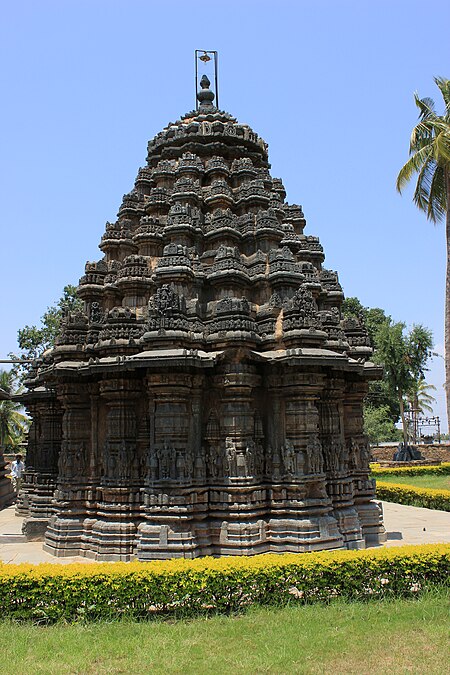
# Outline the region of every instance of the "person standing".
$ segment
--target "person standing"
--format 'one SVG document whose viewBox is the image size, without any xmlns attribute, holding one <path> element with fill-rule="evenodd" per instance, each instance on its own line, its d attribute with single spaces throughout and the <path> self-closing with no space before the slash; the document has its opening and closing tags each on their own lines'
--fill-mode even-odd
<svg viewBox="0 0 450 675">
<path fill-rule="evenodd" d="M 22 455 L 18 454 L 17 453 L 15 461 L 12 462 L 11 468 L 11 472 L 13 487 L 17 497 L 20 490 L 22 482 L 23 474 L 25 467 L 24 463 L 22 460 Z"/>
</svg>

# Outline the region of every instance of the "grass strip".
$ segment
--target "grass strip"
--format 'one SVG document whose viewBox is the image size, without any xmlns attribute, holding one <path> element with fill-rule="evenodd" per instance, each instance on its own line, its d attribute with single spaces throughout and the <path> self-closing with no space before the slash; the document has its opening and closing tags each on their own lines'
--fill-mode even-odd
<svg viewBox="0 0 450 675">
<path fill-rule="evenodd" d="M 42 674 L 49 675 L 127 673 L 226 675 L 230 673 L 241 675 L 263 673 L 276 675 L 332 673 L 336 674 L 383 675 L 387 673 L 438 674 L 447 672 L 449 642 L 448 615 L 450 607 L 448 590 L 435 589 L 414 600 L 398 599 L 367 603 L 335 601 L 328 605 L 290 606 L 280 609 L 256 607 L 241 616 L 218 616 L 187 621 L 140 623 L 121 621 L 114 623 L 36 626 L 5 621 L 0 623 L 3 642 L 7 650 L 6 673 L 17 675 Z"/>
</svg>

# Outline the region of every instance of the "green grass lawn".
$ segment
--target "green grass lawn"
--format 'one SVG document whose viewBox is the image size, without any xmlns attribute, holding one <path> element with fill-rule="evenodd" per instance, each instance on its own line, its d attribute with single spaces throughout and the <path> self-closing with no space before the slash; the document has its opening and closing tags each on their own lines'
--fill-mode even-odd
<svg viewBox="0 0 450 675">
<path fill-rule="evenodd" d="M 441 489 L 450 490 L 450 475 L 438 475 L 416 476 L 406 476 L 385 475 L 381 476 L 377 476 L 376 479 L 381 482 L 401 484 L 402 485 L 407 485 L 424 488 Z"/>
<path fill-rule="evenodd" d="M 335 602 L 328 606 L 293 606 L 281 609 L 256 608 L 241 616 L 233 617 L 218 616 L 190 621 L 135 623 L 128 622 L 43 626 L 21 625 L 8 622 L 0 622 L 4 657 L 1 671 L 6 675 L 38 674 L 53 675 L 81 674 L 86 675 L 130 673 L 218 675 L 225 674 L 262 674 L 287 675 L 291 673 L 313 674 L 317 673 L 372 675 L 408 673 L 447 673 L 449 646 L 448 618 L 450 606 L 449 592 L 435 590 L 416 600 L 395 600 L 360 603 Z"/>
</svg>

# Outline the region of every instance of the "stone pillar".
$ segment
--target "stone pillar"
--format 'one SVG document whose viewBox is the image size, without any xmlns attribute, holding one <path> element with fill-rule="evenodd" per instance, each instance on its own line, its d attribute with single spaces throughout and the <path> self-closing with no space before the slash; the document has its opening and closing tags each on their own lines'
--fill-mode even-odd
<svg viewBox="0 0 450 675">
<path fill-rule="evenodd" d="M 264 472 L 264 440 L 258 428 L 260 424 L 255 424 L 255 420 L 261 417 L 260 403 L 258 399 L 262 381 L 255 366 L 243 362 L 226 364 L 218 368 L 219 372 L 213 379 L 213 387 L 220 395 L 219 413 L 220 427 L 220 436 L 217 451 L 221 468 L 221 474 L 215 486 L 210 491 L 209 507 L 215 554 L 222 555 L 251 555 L 268 551 L 266 524 L 268 501 L 267 488 L 261 484 Z"/>
<path fill-rule="evenodd" d="M 137 555 L 140 560 L 163 559 L 174 557 L 194 558 L 200 555 L 211 554 L 208 529 L 201 525 L 200 542 L 197 538 L 197 527 L 207 516 L 207 502 L 208 490 L 206 486 L 202 467 L 201 418 L 202 387 L 203 377 L 174 372 L 167 374 L 148 374 L 147 383 L 149 410 L 149 426 L 150 434 L 147 458 L 147 475 L 144 492 L 143 520 L 138 529 Z"/>
<path fill-rule="evenodd" d="M 345 385 L 343 379 L 335 377 L 327 380 L 326 387 L 323 393 L 320 405 L 320 416 L 321 438 L 323 448 L 327 482 L 326 488 L 333 505 L 333 514 L 337 521 L 340 532 L 343 536 L 346 548 L 351 549 L 359 549 L 366 548 L 358 512 L 355 507 L 353 491 L 353 481 L 349 471 L 349 460 L 344 433 L 344 420 L 343 393 Z"/>
<path fill-rule="evenodd" d="M 267 377 L 267 381 L 272 410 L 269 415 L 273 419 L 274 431 L 272 435 L 272 492 L 270 518 L 270 549 L 279 552 L 288 550 L 297 552 L 341 548 L 343 541 L 332 513 L 332 504 L 326 493 L 321 444 L 319 438 L 319 413 L 317 404 L 323 385 L 323 376 L 318 373 L 308 373 L 292 367 L 285 367 Z"/>
<path fill-rule="evenodd" d="M 97 493 L 97 507 L 95 517 L 90 517 L 85 526 L 86 534 L 86 548 L 84 555 L 100 560 L 130 560 L 134 555 L 141 503 L 140 490 L 143 483 L 144 471 L 141 459 L 138 453 L 138 418 L 139 402 L 142 395 L 141 379 L 123 378 L 103 380 L 100 385 L 100 392 L 102 412 L 98 431 L 97 464 L 102 473 Z"/>
<path fill-rule="evenodd" d="M 369 478 L 370 469 L 369 465 L 370 455 L 369 447 L 367 438 L 364 434 L 363 423 L 363 401 L 367 391 L 367 383 L 360 381 L 349 381 L 346 385 L 344 393 L 344 418 L 345 440 L 349 463 L 349 470 L 353 483 L 354 503 L 360 519 L 363 535 L 367 545 L 374 545 L 386 541 L 387 537 L 382 521 L 383 517 L 381 503 L 376 500 L 375 483 L 374 479 Z"/>
<path fill-rule="evenodd" d="M 35 390 L 26 395 L 24 402 L 32 416 L 26 460 L 26 468 L 23 486 L 17 502 L 16 509 L 17 515 L 26 515 L 22 529 L 28 540 L 41 540 L 54 513 L 53 499 L 57 484 L 58 466 L 58 460 L 61 446 L 62 424 L 62 411 L 54 392 L 47 390 Z"/>
<path fill-rule="evenodd" d="M 6 464 L 3 452 L 3 448 L 0 447 L 0 510 L 12 504 L 15 498 L 15 494 L 13 489 L 11 480 L 7 477 L 7 473 Z"/>
<path fill-rule="evenodd" d="M 59 456 L 57 488 L 54 495 L 54 514 L 50 520 L 45 536 L 44 550 L 58 557 L 80 555 L 85 520 L 87 513 L 89 482 L 89 469 L 91 454 L 91 405 L 88 386 L 80 382 L 59 385 L 57 393 L 63 409 L 61 452 Z"/>
</svg>

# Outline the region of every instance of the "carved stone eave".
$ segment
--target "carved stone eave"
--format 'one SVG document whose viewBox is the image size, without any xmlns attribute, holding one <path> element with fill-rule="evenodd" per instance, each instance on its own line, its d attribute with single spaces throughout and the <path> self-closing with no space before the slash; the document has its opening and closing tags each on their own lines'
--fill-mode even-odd
<svg viewBox="0 0 450 675">
<path fill-rule="evenodd" d="M 27 406 L 27 403 L 31 403 L 38 400 L 43 401 L 52 399 L 55 395 L 55 392 L 51 389 L 45 386 L 40 386 L 28 389 L 22 392 L 11 397 L 13 401 L 21 403 Z"/>
<path fill-rule="evenodd" d="M 365 373 L 364 364 L 349 358 L 344 354 L 321 348 L 295 348 L 291 349 L 269 351 L 260 353 L 252 352 L 252 356 L 258 357 L 269 362 L 284 363 L 301 367 L 311 366 L 330 367 L 336 370 L 356 372 L 361 374 Z"/>
<path fill-rule="evenodd" d="M 113 375 L 119 372 L 128 372 L 135 369 L 161 367 L 205 368 L 212 367 L 221 356 L 224 351 L 207 352 L 189 349 L 163 349 L 146 351 L 130 356 L 107 357 L 86 361 L 63 361 L 51 366 L 52 376 L 77 375 L 81 376 L 98 373 L 109 373 Z M 45 387 L 40 387 L 31 392 L 45 391 Z M 46 372 L 47 376 L 51 373 Z"/>
<path fill-rule="evenodd" d="M 383 375 L 383 370 L 382 366 L 376 364 L 370 361 L 364 361 L 364 375 L 368 380 L 373 381 L 382 379 Z"/>
</svg>

